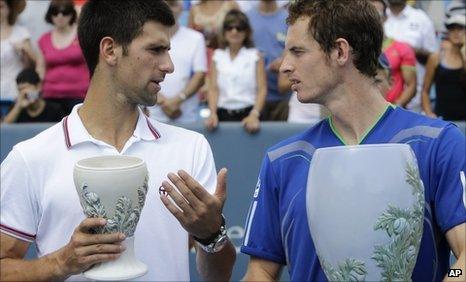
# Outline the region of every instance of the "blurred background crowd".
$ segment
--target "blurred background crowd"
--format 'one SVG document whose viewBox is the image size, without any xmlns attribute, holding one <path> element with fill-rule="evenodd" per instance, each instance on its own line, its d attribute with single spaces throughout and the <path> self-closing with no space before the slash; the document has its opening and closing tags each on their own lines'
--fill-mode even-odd
<svg viewBox="0 0 466 282">
<path fill-rule="evenodd" d="M 279 73 L 286 37 L 287 0 L 234 1 L 202 0 L 167 0 L 177 20 L 177 25 L 172 29 L 170 54 L 175 67 L 174 73 L 166 76 L 156 106 L 143 109 L 153 119 L 177 124 L 203 122 L 208 129 L 215 130 L 221 121 L 237 121 L 242 123 L 246 131 L 253 133 L 259 130 L 261 121 L 282 121 L 313 124 L 326 116 L 328 111 L 316 104 L 302 104 L 290 89 L 290 81 Z M 1 81 L 0 102 L 2 123 L 35 122 L 57 122 L 70 113 L 72 108 L 84 100 L 89 82 L 89 73 L 77 40 L 77 25 L 80 9 L 87 0 L 0 0 L 1 24 Z M 432 117 L 456 121 L 466 120 L 466 73 L 465 26 L 466 0 L 421 1 L 393 0 L 369 0 L 378 11 L 385 30 L 385 36 L 378 74 L 374 82 L 379 85 L 381 94 L 391 103 Z"/>
</svg>

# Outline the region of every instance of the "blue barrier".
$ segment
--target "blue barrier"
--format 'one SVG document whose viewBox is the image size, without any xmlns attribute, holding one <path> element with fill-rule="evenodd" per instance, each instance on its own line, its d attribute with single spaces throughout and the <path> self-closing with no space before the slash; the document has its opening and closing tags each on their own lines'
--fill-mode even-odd
<svg viewBox="0 0 466 282">
<path fill-rule="evenodd" d="M 238 252 L 244 233 L 244 223 L 259 171 L 261 162 L 267 148 L 284 139 L 307 129 L 308 125 L 267 122 L 262 123 L 261 131 L 254 135 L 247 134 L 239 123 L 233 123 L 225 122 L 220 125 L 219 129 L 214 132 L 207 132 L 201 124 L 181 125 L 184 127 L 204 134 L 211 145 L 218 170 L 223 167 L 227 167 L 229 171 L 227 187 L 228 198 L 224 210 L 227 219 L 228 233 Z M 16 143 L 34 136 L 53 124 L 19 124 L 15 125 L 0 125 L 0 153 L 2 161 Z M 248 256 L 238 253 L 232 279 L 236 281 L 243 277 L 248 263 Z M 191 253 L 190 257 L 191 267 L 191 278 L 194 282 L 200 279 L 195 268 L 195 254 Z M 456 123 L 462 132 L 466 134 L 466 121 Z M 27 257 L 32 259 L 35 255 L 35 248 L 30 248 Z M 287 271 L 283 271 L 282 280 L 288 280 Z"/>
</svg>

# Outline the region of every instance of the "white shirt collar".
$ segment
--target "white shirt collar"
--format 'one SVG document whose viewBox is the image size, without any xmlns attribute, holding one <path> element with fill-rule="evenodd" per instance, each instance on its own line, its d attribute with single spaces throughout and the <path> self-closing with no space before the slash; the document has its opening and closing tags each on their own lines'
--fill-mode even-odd
<svg viewBox="0 0 466 282">
<path fill-rule="evenodd" d="M 81 119 L 78 114 L 78 110 L 82 104 L 77 104 L 73 109 L 69 116 L 63 117 L 62 124 L 64 133 L 65 143 L 68 149 L 80 143 L 87 142 L 94 142 L 98 141 L 91 136 L 86 129 L 83 124 Z M 138 107 L 139 114 L 137 124 L 135 129 L 133 133 L 133 137 L 143 139 L 143 140 L 154 141 L 160 138 L 161 136 L 149 118 L 145 116 L 141 109 Z"/>
</svg>

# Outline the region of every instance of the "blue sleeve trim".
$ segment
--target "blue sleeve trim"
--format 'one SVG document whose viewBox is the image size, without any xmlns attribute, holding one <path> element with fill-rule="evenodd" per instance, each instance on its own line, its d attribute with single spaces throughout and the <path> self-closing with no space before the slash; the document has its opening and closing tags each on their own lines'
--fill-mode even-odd
<svg viewBox="0 0 466 282">
<path fill-rule="evenodd" d="M 281 257 L 265 252 L 258 250 L 257 249 L 245 246 L 241 246 L 241 252 L 248 255 L 272 261 L 282 265 L 286 265 L 286 261 L 281 258 Z"/>
</svg>

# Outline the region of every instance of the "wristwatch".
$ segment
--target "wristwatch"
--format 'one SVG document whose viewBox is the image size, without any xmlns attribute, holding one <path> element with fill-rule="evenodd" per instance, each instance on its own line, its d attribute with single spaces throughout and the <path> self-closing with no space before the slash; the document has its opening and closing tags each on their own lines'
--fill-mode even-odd
<svg viewBox="0 0 466 282">
<path fill-rule="evenodd" d="M 203 250 L 208 253 L 216 253 L 223 249 L 224 245 L 225 246 L 229 239 L 227 235 L 227 233 L 224 215 L 222 213 L 222 222 L 219 231 L 215 233 L 211 236 L 209 238 L 203 239 L 198 238 L 194 236 L 193 237 L 194 239 Z"/>
</svg>

